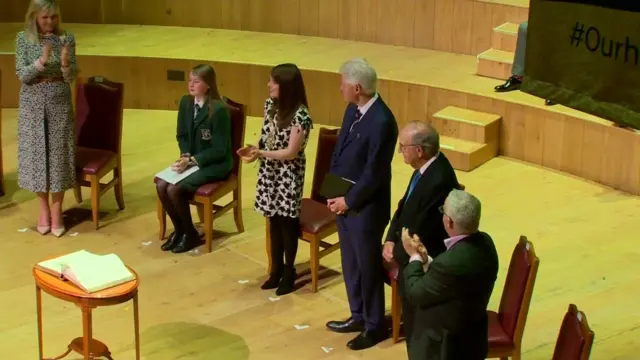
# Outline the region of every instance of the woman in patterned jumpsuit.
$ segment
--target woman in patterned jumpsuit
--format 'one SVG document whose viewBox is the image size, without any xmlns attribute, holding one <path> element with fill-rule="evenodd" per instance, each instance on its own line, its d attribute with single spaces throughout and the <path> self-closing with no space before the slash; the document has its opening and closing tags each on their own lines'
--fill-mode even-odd
<svg viewBox="0 0 640 360">
<path fill-rule="evenodd" d="M 55 0 L 32 0 L 25 16 L 25 30 L 18 33 L 16 40 L 16 72 L 21 82 L 18 123 L 18 183 L 20 187 L 36 193 L 40 203 L 40 214 L 37 225 L 38 231 L 43 235 L 51 232 L 59 238 L 65 231 L 62 214 L 62 204 L 65 191 L 75 186 L 75 134 L 70 84 L 74 81 L 77 71 L 75 55 L 75 40 L 73 35 L 60 29 L 59 8 Z M 51 193 L 51 208 L 49 201 L 49 193 Z"/>
</svg>

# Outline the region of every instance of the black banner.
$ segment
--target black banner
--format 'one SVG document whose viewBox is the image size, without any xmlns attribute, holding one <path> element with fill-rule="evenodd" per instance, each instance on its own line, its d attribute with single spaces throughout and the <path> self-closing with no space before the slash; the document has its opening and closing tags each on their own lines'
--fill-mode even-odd
<svg viewBox="0 0 640 360">
<path fill-rule="evenodd" d="M 544 0 L 551 2 L 559 2 L 574 3 L 595 6 L 603 7 L 618 10 L 637 12 L 640 12 L 640 1 L 636 0 Z"/>
<path fill-rule="evenodd" d="M 522 91 L 610 120 L 621 125 L 640 129 L 640 12 L 616 9 L 610 7 L 640 7 L 637 0 L 618 1 L 606 0 L 531 0 L 529 14 L 525 60 L 525 74 Z"/>
</svg>

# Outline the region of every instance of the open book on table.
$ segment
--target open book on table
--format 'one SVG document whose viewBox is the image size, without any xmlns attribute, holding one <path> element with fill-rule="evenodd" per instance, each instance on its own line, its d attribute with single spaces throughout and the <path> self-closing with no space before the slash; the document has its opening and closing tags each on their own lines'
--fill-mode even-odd
<svg viewBox="0 0 640 360">
<path fill-rule="evenodd" d="M 38 263 L 36 267 L 41 270 L 52 275 L 66 279 L 88 293 L 93 293 L 125 283 L 135 279 L 135 275 L 129 270 L 118 256 L 114 254 L 101 255 L 97 255 L 84 250 L 81 250 L 76 252 Z"/>
</svg>

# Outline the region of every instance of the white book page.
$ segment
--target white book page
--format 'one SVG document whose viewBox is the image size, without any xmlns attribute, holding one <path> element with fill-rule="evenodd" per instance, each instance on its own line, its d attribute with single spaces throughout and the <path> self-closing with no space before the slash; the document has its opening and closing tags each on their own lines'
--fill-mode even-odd
<svg viewBox="0 0 640 360">
<path fill-rule="evenodd" d="M 195 172 L 199 170 L 199 166 L 194 166 L 187 169 L 183 173 L 178 173 L 172 170 L 172 166 L 170 166 L 156 174 L 155 176 L 171 184 L 176 184 Z"/>
</svg>

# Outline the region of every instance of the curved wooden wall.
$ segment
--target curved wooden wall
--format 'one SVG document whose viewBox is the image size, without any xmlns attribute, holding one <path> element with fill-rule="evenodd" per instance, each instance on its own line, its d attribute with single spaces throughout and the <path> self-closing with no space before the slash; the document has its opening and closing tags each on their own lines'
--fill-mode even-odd
<svg viewBox="0 0 640 360">
<path fill-rule="evenodd" d="M 501 115 L 500 151 L 502 155 L 558 170 L 635 194 L 640 194 L 640 133 L 614 127 L 613 123 L 562 107 L 544 107 L 542 100 L 523 93 L 495 94 L 490 86 L 496 82 L 465 73 L 465 68 L 473 69 L 475 57 L 438 53 L 429 50 L 407 49 L 401 54 L 389 55 L 389 47 L 382 45 L 343 43 L 339 41 L 267 34 L 218 31 L 219 38 L 209 30 L 168 28 L 160 29 L 120 26 L 71 26 L 78 39 L 85 39 L 89 45 L 79 45 L 78 63 L 84 76 L 102 75 L 125 84 L 125 108 L 176 110 L 176 101 L 186 91 L 185 81 L 167 81 L 167 70 L 187 70 L 198 63 L 211 62 L 216 67 L 221 93 L 248 105 L 248 116 L 262 116 L 270 68 L 284 59 L 295 62 L 302 68 L 314 120 L 317 124 L 340 125 L 345 105 L 339 93 L 338 65 L 352 52 L 369 54 L 380 75 L 379 92 L 392 109 L 400 124 L 413 119 L 433 120 L 434 113 L 450 105 Z M 19 83 L 15 76 L 6 76 L 2 81 L 2 107 L 17 107 Z M 15 68 L 15 54 L 6 52 L 0 54 L 0 72 L 12 74 Z M 155 39 L 161 31 L 165 32 L 166 41 L 153 49 L 143 40 L 150 36 Z M 215 53 L 200 46 L 206 38 L 219 45 Z M 184 37 L 194 39 L 189 49 L 179 46 Z M 128 39 L 135 47 L 122 49 L 121 39 Z M 19 27 L 0 26 L 3 30 L 13 32 Z M 99 49 L 90 44 L 102 43 Z M 425 75 L 416 70 L 426 68 Z M 246 52 L 234 51 L 239 46 Z M 277 37 L 278 47 L 272 46 Z"/>
<path fill-rule="evenodd" d="M 475 55 L 491 47 L 493 28 L 507 22 L 521 22 L 527 19 L 528 10 L 526 0 L 311 0 L 205 0 L 199 1 L 165 0 L 61 0 L 63 21 L 75 23 L 184 26 L 292 34 L 352 40 L 429 49 Z M 0 22 L 19 22 L 23 20 L 28 0 L 2 0 L 3 6 Z"/>
</svg>

